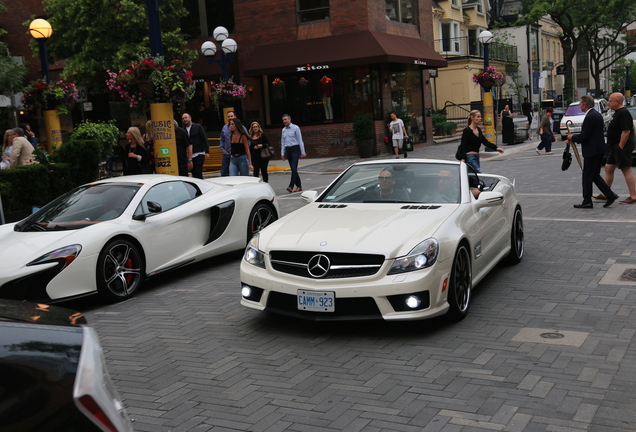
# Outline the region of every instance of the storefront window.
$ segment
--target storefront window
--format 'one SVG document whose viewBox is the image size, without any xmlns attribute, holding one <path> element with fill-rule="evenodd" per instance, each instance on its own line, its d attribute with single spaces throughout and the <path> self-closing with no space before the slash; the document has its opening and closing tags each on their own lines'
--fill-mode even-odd
<svg viewBox="0 0 636 432">
<path fill-rule="evenodd" d="M 424 114 L 422 95 L 421 70 L 419 66 L 402 64 L 391 64 L 391 75 L 390 79 L 391 93 L 391 102 L 392 110 L 396 112 L 400 118 L 410 118 L 414 113 L 417 118 Z"/>
<path fill-rule="evenodd" d="M 381 96 L 378 71 L 368 66 L 340 69 L 310 70 L 297 73 L 263 77 L 263 85 L 266 89 L 266 125 L 277 125 L 281 123 L 282 114 L 290 114 L 293 122 L 302 125 L 352 121 L 355 112 L 361 111 L 373 113 L 375 118 L 381 118 Z"/>
</svg>

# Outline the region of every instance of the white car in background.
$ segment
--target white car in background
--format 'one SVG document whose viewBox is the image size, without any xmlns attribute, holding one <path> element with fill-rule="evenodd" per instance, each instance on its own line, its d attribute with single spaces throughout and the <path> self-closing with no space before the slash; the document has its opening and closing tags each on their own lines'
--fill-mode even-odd
<svg viewBox="0 0 636 432">
<path fill-rule="evenodd" d="M 578 101 L 570 104 L 560 122 L 560 133 L 562 140 L 567 139 L 568 131 L 566 123 L 569 120 L 573 122 L 570 125 L 570 133 L 575 134 L 580 133 L 582 124 L 585 117 L 585 113 L 581 109 Z M 608 102 L 604 99 L 594 99 L 595 104 L 594 109 L 603 115 L 604 122 L 604 130 L 606 131 L 613 114 L 613 110 L 610 109 Z"/>
<path fill-rule="evenodd" d="M 502 176 L 476 173 L 464 162 L 421 159 L 392 159 L 355 163 L 322 192 L 306 191 L 301 195 L 307 205 L 267 227 L 251 239 L 240 266 L 242 306 L 312 320 L 359 320 L 363 319 L 414 320 L 447 314 L 456 321 L 465 317 L 468 311 L 473 287 L 503 259 L 517 264 L 524 255 L 524 236 L 521 206 L 515 192 L 514 182 Z M 387 180 L 394 183 L 391 200 L 382 199 L 380 191 Z"/>
</svg>

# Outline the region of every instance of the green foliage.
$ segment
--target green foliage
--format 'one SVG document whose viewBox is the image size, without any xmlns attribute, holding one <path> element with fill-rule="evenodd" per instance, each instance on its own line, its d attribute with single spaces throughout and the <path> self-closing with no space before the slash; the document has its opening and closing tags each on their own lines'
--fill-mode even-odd
<svg viewBox="0 0 636 432">
<path fill-rule="evenodd" d="M 445 114 L 441 113 L 434 113 L 436 114 L 432 114 L 432 118 L 433 126 L 436 127 L 447 121 L 446 120 L 447 118 Z"/>
<path fill-rule="evenodd" d="M 0 57 L 0 94 L 9 97 L 20 90 L 27 72 L 26 67 L 22 64 L 15 61 L 13 57 L 7 56 L 4 57 Z"/>
<path fill-rule="evenodd" d="M 98 157 L 101 162 L 113 154 L 113 146 L 117 145 L 120 137 L 120 132 L 115 125 L 115 121 L 111 120 L 107 122 L 91 122 L 90 120 L 86 120 L 75 127 L 75 129 L 71 136 L 71 140 L 87 140 L 96 141 L 98 148 Z"/>
<path fill-rule="evenodd" d="M 53 162 L 59 162 L 68 164 L 71 169 L 69 179 L 73 187 L 86 183 L 93 182 L 98 178 L 99 170 L 99 165 L 102 160 L 101 155 L 102 146 L 95 140 L 87 140 L 71 139 L 60 146 L 55 152 L 52 157 Z"/>
<path fill-rule="evenodd" d="M 44 0 L 44 7 L 50 23 L 55 30 L 47 43 L 48 50 L 54 57 L 66 59 L 64 74 L 65 78 L 75 78 L 85 84 L 94 92 L 100 92 L 106 89 L 105 82 L 108 78 L 106 70 L 122 70 L 141 53 L 149 51 L 149 34 L 148 15 L 145 2 L 125 0 L 106 0 L 102 1 L 88 0 Z M 165 58 L 170 59 L 177 59 L 189 65 L 199 57 L 198 51 L 184 48 L 187 44 L 179 25 L 180 19 L 188 14 L 181 0 L 162 0 L 160 4 L 161 31 Z"/>
<path fill-rule="evenodd" d="M 454 122 L 445 121 L 440 124 L 439 127 L 443 135 L 450 135 L 454 134 L 457 129 L 457 124 L 458 123 Z"/>
<path fill-rule="evenodd" d="M 364 112 L 358 112 L 354 115 L 352 132 L 356 141 L 372 140 L 375 139 L 375 126 L 373 120 L 372 114 Z"/>
<path fill-rule="evenodd" d="M 21 166 L 11 169 L 0 170 L 0 194 L 2 197 L 3 209 L 5 213 L 24 209 L 28 208 L 32 205 L 42 206 L 52 199 L 48 193 L 49 177 L 49 173 L 46 167 L 37 164 Z"/>
</svg>

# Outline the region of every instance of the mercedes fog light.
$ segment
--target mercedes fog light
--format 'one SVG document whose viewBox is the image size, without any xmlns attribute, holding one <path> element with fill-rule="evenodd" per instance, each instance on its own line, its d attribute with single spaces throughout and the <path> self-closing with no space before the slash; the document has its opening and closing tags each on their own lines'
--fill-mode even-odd
<svg viewBox="0 0 636 432">
<path fill-rule="evenodd" d="M 406 303 L 408 307 L 413 309 L 417 308 L 421 304 L 421 300 L 416 296 L 410 296 L 406 299 Z"/>
<path fill-rule="evenodd" d="M 252 292 L 251 288 L 248 286 L 243 286 L 241 292 L 241 293 L 244 298 L 248 298 L 251 296 Z"/>
</svg>

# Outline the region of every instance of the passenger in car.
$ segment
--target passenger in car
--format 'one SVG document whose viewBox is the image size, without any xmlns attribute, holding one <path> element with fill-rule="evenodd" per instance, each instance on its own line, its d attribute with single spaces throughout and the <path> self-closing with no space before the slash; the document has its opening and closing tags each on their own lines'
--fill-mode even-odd
<svg viewBox="0 0 636 432">
<path fill-rule="evenodd" d="M 409 194 L 405 189 L 400 187 L 398 188 L 395 187 L 396 180 L 393 172 L 385 168 L 378 176 L 378 186 L 366 192 L 364 199 L 364 202 L 375 201 L 409 201 Z"/>
</svg>

